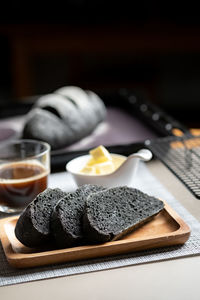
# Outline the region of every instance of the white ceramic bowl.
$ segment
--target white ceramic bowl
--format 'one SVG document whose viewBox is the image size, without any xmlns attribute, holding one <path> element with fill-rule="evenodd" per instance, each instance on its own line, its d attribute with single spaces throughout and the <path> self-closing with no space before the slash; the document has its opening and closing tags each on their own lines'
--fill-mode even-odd
<svg viewBox="0 0 200 300">
<path fill-rule="evenodd" d="M 114 156 L 126 158 L 120 167 L 113 172 L 109 174 L 105 175 L 93 175 L 80 173 L 81 169 L 85 166 L 88 160 L 92 156 L 88 155 L 81 156 L 74 159 L 67 163 L 66 170 L 71 174 L 75 181 L 78 186 L 86 184 L 91 184 L 100 185 L 106 187 L 122 186 L 123 185 L 132 186 L 134 178 L 136 173 L 139 160 L 147 161 L 152 158 L 152 154 L 148 149 L 143 149 L 138 152 L 127 157 L 120 155 L 111 153 L 112 156 Z"/>
</svg>

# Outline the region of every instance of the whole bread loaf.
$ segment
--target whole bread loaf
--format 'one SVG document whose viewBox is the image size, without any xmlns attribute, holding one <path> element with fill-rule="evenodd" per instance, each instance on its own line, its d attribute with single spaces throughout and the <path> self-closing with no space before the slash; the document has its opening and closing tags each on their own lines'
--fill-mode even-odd
<svg viewBox="0 0 200 300">
<path fill-rule="evenodd" d="M 52 149 L 60 148 L 64 147 L 67 143 L 72 143 L 75 141 L 73 132 L 72 132 L 71 128 L 67 127 L 60 119 L 59 117 L 47 110 L 39 108 L 34 108 L 29 112 L 23 131 L 23 138 L 28 139 L 32 139 L 44 141 L 51 145 Z"/>
<path fill-rule="evenodd" d="M 71 103 L 76 109 L 78 113 L 78 120 L 83 122 L 82 128 L 85 132 L 85 136 L 91 133 L 91 132 L 97 125 L 99 123 L 104 120 L 105 116 L 105 107 L 101 99 L 100 98 L 96 99 L 97 98 L 93 97 L 82 89 L 78 87 L 74 86 L 66 86 L 55 91 L 56 94 L 63 96 L 66 100 L 71 102 Z M 100 105 L 97 105 L 97 101 L 98 103 Z M 80 132 L 80 128 L 79 126 L 79 130 Z M 98 111 L 99 113 L 96 112 Z"/>
<path fill-rule="evenodd" d="M 67 194 L 61 190 L 57 188 L 53 189 L 48 188 L 43 192 L 38 195 L 27 207 L 22 213 L 19 218 L 16 225 L 15 230 L 15 234 L 19 241 L 25 245 L 29 247 L 36 247 L 44 245 L 51 241 L 50 222 L 50 217 L 52 213 L 54 207 L 60 199 Z"/>
<path fill-rule="evenodd" d="M 106 109 L 102 100 L 93 92 L 86 92 L 78 87 L 68 86 L 60 89 L 51 94 L 46 95 L 39 98 L 36 103 L 28 114 L 25 122 L 22 134 L 23 138 L 34 139 L 45 141 L 51 145 L 52 149 L 58 149 L 72 144 L 89 135 L 97 126 L 101 122 L 105 119 L 106 113 Z"/>
<path fill-rule="evenodd" d="M 149 221 L 152 217 L 159 213 L 164 207 L 163 202 L 140 191 L 139 190 L 127 187 L 117 187 L 108 189 L 88 196 L 86 203 L 83 219 L 83 226 L 84 234 L 89 243 L 101 243 L 116 240 L 133 230 L 144 223 Z"/>
</svg>

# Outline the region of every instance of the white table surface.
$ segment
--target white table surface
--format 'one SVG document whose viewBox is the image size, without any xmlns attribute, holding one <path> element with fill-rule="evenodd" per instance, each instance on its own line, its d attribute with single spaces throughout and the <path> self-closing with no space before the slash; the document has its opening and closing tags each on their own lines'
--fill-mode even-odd
<svg viewBox="0 0 200 300">
<path fill-rule="evenodd" d="M 184 300 L 200 300 L 199 280 L 200 276 L 200 256 L 192 257 L 182 258 L 160 262 L 131 266 L 115 269 L 70 276 L 44 280 L 2 287 L 0 289 L 0 299 L 5 300 L 16 299 L 14 300 L 35 299 L 46 299 L 50 300 L 55 299 L 111 299 L 134 299 L 138 300 L 142 299 L 157 300 L 155 299 L 163 300 L 167 299 Z M 167 168 L 157 161 L 153 161 L 147 164 L 150 170 L 159 180 L 175 197 L 184 207 L 200 221 L 200 200 L 195 199 L 191 194 Z"/>
</svg>

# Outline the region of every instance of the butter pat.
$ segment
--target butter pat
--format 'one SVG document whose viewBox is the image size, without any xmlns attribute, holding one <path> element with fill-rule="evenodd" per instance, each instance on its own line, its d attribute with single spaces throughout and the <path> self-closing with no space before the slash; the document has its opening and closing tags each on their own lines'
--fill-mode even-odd
<svg viewBox="0 0 200 300">
<path fill-rule="evenodd" d="M 88 161 L 86 165 L 81 169 L 80 173 L 82 173 L 90 175 L 102 175 L 109 174 L 113 172 L 122 164 L 125 159 L 124 157 L 116 157 L 109 153 L 105 147 L 101 145 L 101 146 L 98 147 L 93 149 L 89 152 L 91 157 Z"/>
<path fill-rule="evenodd" d="M 108 162 L 101 163 L 94 165 L 95 170 L 96 174 L 102 175 L 106 174 L 111 173 L 115 170 L 115 167 L 112 161 L 108 161 Z"/>
<path fill-rule="evenodd" d="M 109 161 L 112 162 L 112 158 L 110 154 L 105 147 L 101 145 L 101 146 L 98 147 L 93 149 L 89 152 L 91 156 L 91 158 L 88 162 L 88 165 L 92 165 L 91 166 L 95 164 L 107 162 Z"/>
<path fill-rule="evenodd" d="M 97 174 L 96 173 L 95 167 L 90 166 L 86 165 L 81 171 L 81 173 L 93 175 Z"/>
</svg>

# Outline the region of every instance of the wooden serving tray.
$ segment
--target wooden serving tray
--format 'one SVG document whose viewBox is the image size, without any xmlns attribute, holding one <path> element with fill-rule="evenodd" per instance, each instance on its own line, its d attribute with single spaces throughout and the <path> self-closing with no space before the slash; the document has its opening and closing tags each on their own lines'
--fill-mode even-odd
<svg viewBox="0 0 200 300">
<path fill-rule="evenodd" d="M 110 242 L 97 245 L 88 245 L 70 248 L 55 250 L 44 249 L 42 250 L 29 248 L 20 243 L 15 236 L 14 231 L 15 225 L 18 217 L 11 217 L 0 220 L 0 236 L 3 248 L 7 259 L 10 265 L 17 268 L 23 268 L 39 266 L 88 259 L 100 257 L 110 256 L 138 251 L 152 248 L 156 248 L 173 245 L 184 244 L 190 236 L 190 229 L 188 226 L 178 215 L 172 208 L 165 203 L 165 209 L 161 212 L 148 223 L 144 225 L 122 239 L 117 241 Z"/>
</svg>

